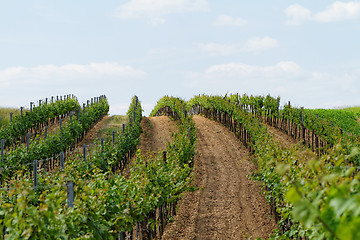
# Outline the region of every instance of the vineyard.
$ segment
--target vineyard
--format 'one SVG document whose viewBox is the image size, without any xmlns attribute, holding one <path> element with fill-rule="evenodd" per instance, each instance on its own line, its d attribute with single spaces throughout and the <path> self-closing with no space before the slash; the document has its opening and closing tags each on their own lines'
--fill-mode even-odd
<svg viewBox="0 0 360 240">
<path fill-rule="evenodd" d="M 101 129 L 110 108 L 106 96 L 94 97 L 81 105 L 74 95 L 47 98 L 31 104 L 29 109 L 24 108 L 7 110 L 0 127 L 1 152 L 0 173 L 0 239 L 221 239 L 245 239 L 249 238 L 282 239 L 360 239 L 360 184 L 359 180 L 360 162 L 360 112 L 357 108 L 345 109 L 306 109 L 294 106 L 289 102 L 280 107 L 280 97 L 232 94 L 223 96 L 197 95 L 188 101 L 178 98 L 165 96 L 159 100 L 148 118 L 144 117 L 141 102 L 137 96 L 132 97 L 126 116 L 113 126 Z M 102 135 L 89 144 L 89 133 L 99 128 Z"/>
</svg>

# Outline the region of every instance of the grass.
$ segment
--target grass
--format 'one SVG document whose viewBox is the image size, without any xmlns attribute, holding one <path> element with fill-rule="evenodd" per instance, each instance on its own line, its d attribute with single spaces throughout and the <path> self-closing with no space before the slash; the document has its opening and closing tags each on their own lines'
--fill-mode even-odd
<svg viewBox="0 0 360 240">
<path fill-rule="evenodd" d="M 355 113 L 359 115 L 360 113 L 360 106 L 356 106 L 352 107 L 348 107 L 343 109 L 342 110 Z"/>
<path fill-rule="evenodd" d="M 10 113 L 15 113 L 16 111 L 16 114 L 20 114 L 21 113 L 17 113 L 18 109 L 10 108 L 0 108 L 0 128 L 1 128 L 6 125 L 10 122 Z"/>
<path fill-rule="evenodd" d="M 112 132 L 114 131 L 118 133 L 122 133 L 122 125 L 128 123 L 128 118 L 127 116 L 117 115 L 112 115 L 114 116 L 110 116 L 105 122 L 105 124 L 104 128 L 99 131 L 97 135 L 98 138 L 104 138 L 107 136 L 111 136 Z"/>
</svg>

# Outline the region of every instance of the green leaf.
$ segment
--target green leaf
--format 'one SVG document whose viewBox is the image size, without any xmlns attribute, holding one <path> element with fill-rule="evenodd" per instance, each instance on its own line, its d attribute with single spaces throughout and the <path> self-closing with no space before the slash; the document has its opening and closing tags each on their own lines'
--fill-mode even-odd
<svg viewBox="0 0 360 240">
<path fill-rule="evenodd" d="M 301 196 L 300 196 L 295 187 L 291 187 L 288 191 L 286 195 L 286 200 L 289 202 L 293 204 L 295 204 L 300 201 L 302 200 Z"/>
<path fill-rule="evenodd" d="M 299 221 L 303 224 L 308 228 L 310 228 L 315 222 L 318 215 L 318 211 L 309 201 L 305 200 L 299 200 L 301 201 L 297 201 L 293 206 L 294 207 L 293 212 L 294 219 Z"/>
<path fill-rule="evenodd" d="M 281 175 L 283 175 L 290 170 L 290 165 L 282 163 L 281 163 L 277 165 L 276 168 L 276 172 Z"/>
</svg>

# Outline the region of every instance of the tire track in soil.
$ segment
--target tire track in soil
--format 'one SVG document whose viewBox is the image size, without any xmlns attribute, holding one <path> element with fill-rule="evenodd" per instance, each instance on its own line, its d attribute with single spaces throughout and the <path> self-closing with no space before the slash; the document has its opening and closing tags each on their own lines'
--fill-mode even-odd
<svg viewBox="0 0 360 240">
<path fill-rule="evenodd" d="M 261 193 L 261 189 L 255 181 L 249 180 L 248 176 L 257 168 L 252 162 L 247 150 L 242 145 L 238 139 L 226 128 L 222 125 L 218 123 L 199 116 L 194 116 L 194 120 L 197 128 L 197 153 L 194 163 L 194 185 L 200 189 L 190 193 L 185 193 L 179 203 L 177 214 L 174 218 L 174 222 L 167 225 L 162 239 L 243 239 L 260 237 L 265 238 L 269 237 L 276 225 L 274 218 L 270 216 L 270 207 L 266 202 L 265 198 Z"/>
</svg>

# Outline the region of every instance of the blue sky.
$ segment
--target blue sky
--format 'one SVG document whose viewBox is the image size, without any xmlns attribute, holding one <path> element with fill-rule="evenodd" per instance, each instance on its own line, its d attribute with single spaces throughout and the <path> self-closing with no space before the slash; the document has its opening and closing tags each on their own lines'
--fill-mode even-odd
<svg viewBox="0 0 360 240">
<path fill-rule="evenodd" d="M 0 106 L 21 107 L 33 101 L 54 95 L 75 94 L 81 101 L 106 93 L 111 105 L 111 114 L 124 114 L 133 95 L 138 95 L 148 114 L 159 99 L 164 95 L 171 95 L 189 99 L 196 94 L 224 94 L 228 93 L 269 94 L 281 97 L 283 103 L 290 100 L 294 105 L 312 108 L 360 105 L 360 1 L 337 1 L 311 0 L 295 1 L 190 0 L 62 1 L 26 1 L 22 0 L 12 1 L 0 0 Z"/>
</svg>

